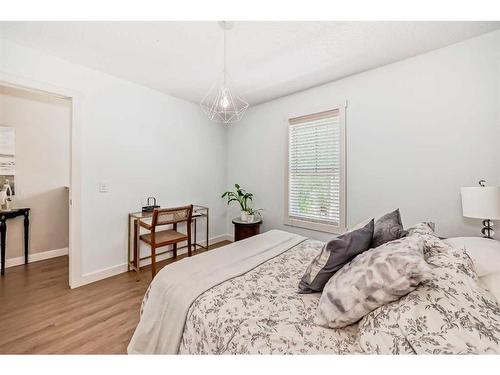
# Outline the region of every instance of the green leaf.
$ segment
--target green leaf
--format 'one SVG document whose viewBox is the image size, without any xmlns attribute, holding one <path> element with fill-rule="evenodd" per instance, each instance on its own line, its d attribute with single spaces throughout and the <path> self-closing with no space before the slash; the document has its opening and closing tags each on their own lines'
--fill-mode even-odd
<svg viewBox="0 0 500 375">
<path fill-rule="evenodd" d="M 227 198 L 227 202 L 228 206 L 231 202 L 235 201 L 239 203 L 241 208 L 241 210 L 246 211 L 249 209 L 251 209 L 248 204 L 248 201 L 252 201 L 253 195 L 253 194 L 248 192 L 243 189 L 241 189 L 240 185 L 236 183 L 234 186 L 235 186 L 236 190 L 236 192 L 226 191 L 226 192 L 222 194 L 221 198 Z"/>
</svg>

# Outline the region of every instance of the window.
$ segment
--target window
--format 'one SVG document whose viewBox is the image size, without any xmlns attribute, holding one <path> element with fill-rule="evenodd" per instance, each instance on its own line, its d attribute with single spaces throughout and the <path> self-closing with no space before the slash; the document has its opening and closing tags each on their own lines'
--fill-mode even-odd
<svg viewBox="0 0 500 375">
<path fill-rule="evenodd" d="M 285 224 L 327 232 L 340 233 L 345 230 L 345 157 L 344 105 L 334 109 L 288 119 L 288 154 L 286 190 L 286 201 Z"/>
</svg>

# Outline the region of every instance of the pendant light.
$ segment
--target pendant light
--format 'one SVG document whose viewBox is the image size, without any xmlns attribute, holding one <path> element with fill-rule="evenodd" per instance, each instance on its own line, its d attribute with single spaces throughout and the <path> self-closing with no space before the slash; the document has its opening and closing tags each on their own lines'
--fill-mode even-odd
<svg viewBox="0 0 500 375">
<path fill-rule="evenodd" d="M 211 120 L 222 123 L 230 123 L 239 121 L 248 107 L 248 103 L 232 92 L 230 85 L 230 81 L 229 76 L 226 70 L 226 31 L 232 29 L 232 23 L 223 21 L 222 20 L 219 24 L 223 31 L 224 50 L 223 53 L 223 70 L 221 75 L 212 86 L 206 95 L 202 100 L 200 104 L 203 110 Z"/>
</svg>

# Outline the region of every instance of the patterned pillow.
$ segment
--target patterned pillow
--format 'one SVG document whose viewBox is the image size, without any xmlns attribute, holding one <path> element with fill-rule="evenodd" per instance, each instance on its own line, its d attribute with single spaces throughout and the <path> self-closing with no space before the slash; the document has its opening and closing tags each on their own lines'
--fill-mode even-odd
<svg viewBox="0 0 500 375">
<path fill-rule="evenodd" d="M 299 284 L 299 293 L 306 293 L 321 292 L 328 281 L 336 272 L 357 255 L 369 249 L 373 234 L 374 226 L 374 221 L 373 219 L 362 228 L 352 231 L 331 240 L 324 245 L 320 253 L 312 260 Z"/>
<path fill-rule="evenodd" d="M 384 305 L 366 315 L 359 323 L 360 345 L 364 352 L 383 354 L 393 353 L 440 354 L 458 354 L 473 353 L 477 354 L 494 353 L 500 354 L 500 307 L 494 297 L 480 287 L 472 262 L 464 250 L 452 246 L 432 235 L 422 235 L 426 260 L 432 267 L 432 278 L 423 282 L 413 291 L 397 301 Z"/>
<path fill-rule="evenodd" d="M 400 213 L 398 208 L 396 210 L 385 215 L 376 220 L 374 230 L 373 238 L 371 246 L 373 248 L 377 247 L 385 243 L 398 239 L 407 235 L 408 234 L 403 228 Z"/>
<path fill-rule="evenodd" d="M 421 222 L 407 229 L 408 234 L 410 235 L 414 234 L 431 235 L 435 235 L 435 223 L 431 222 Z"/>
<path fill-rule="evenodd" d="M 323 326 L 333 328 L 341 328 L 356 322 L 371 311 L 392 301 L 396 300 L 412 291 L 423 281 L 430 277 L 430 266 L 425 262 L 423 252 L 424 242 L 420 236 L 415 235 L 390 242 L 359 255 L 332 277 L 325 286 L 319 302 L 317 323 Z"/>
</svg>

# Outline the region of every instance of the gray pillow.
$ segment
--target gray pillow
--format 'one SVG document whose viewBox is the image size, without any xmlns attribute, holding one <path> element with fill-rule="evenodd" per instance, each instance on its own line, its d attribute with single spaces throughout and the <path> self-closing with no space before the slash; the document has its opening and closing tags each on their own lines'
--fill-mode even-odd
<svg viewBox="0 0 500 375">
<path fill-rule="evenodd" d="M 308 267 L 298 286 L 300 293 L 306 293 L 321 292 L 328 281 L 336 272 L 357 255 L 369 249 L 373 234 L 374 226 L 374 221 L 373 219 L 362 228 L 348 232 L 338 237 L 331 240 L 324 245 L 319 255 L 314 258 Z"/>
<path fill-rule="evenodd" d="M 362 253 L 345 266 L 331 278 L 325 286 L 319 302 L 318 315 L 316 321 L 319 325 L 332 328 L 341 328 L 356 322 L 371 311 L 390 302 L 394 301 L 414 290 L 422 282 L 428 280 L 431 276 L 431 269 L 424 259 L 424 239 L 418 234 L 393 241 Z"/>
<path fill-rule="evenodd" d="M 396 210 L 385 215 L 379 218 L 375 223 L 374 232 L 371 247 L 374 248 L 379 246 L 385 243 L 398 239 L 407 235 L 408 234 L 403 228 L 400 213 L 398 208 Z"/>
</svg>

